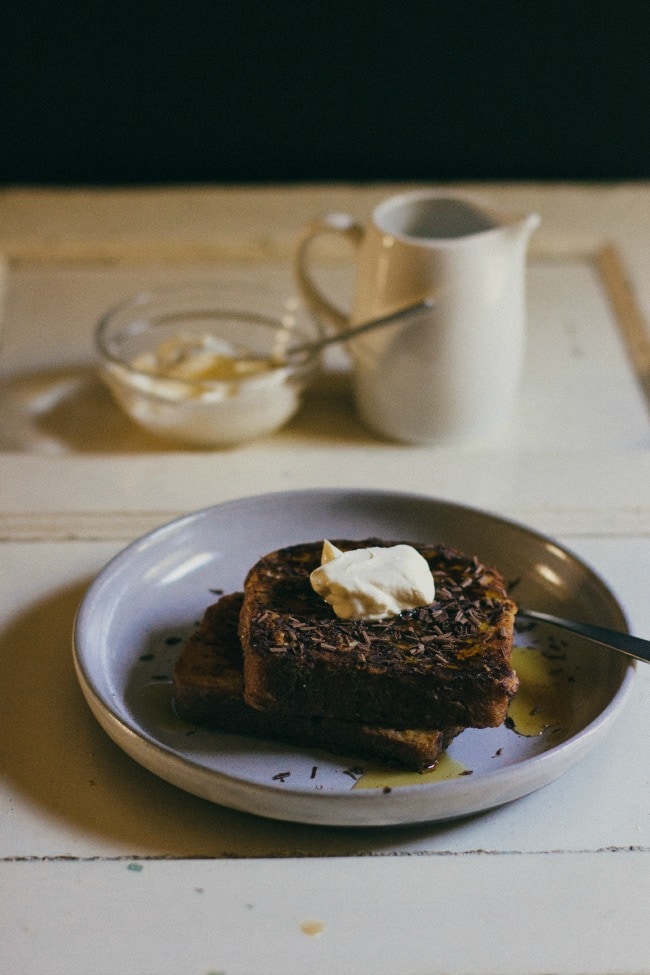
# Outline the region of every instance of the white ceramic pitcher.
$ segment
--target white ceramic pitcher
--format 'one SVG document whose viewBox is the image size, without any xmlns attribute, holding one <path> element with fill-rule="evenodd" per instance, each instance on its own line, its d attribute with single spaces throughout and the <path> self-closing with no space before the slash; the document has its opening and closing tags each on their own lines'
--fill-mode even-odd
<svg viewBox="0 0 650 975">
<path fill-rule="evenodd" d="M 299 235 L 293 264 L 300 293 L 313 310 L 340 331 L 428 298 L 434 303 L 428 314 L 364 334 L 350 341 L 357 408 L 364 422 L 382 436 L 415 443 L 447 443 L 479 439 L 500 429 L 512 414 L 522 370 L 525 338 L 525 276 L 527 243 L 539 220 L 538 215 L 507 216 L 469 197 L 423 190 L 391 197 L 376 208 L 366 228 L 346 214 L 329 214 L 311 221 Z M 343 314 L 322 295 L 310 274 L 309 244 L 322 233 L 339 233 L 355 245 L 357 260 L 356 283 L 350 315 Z"/>
</svg>

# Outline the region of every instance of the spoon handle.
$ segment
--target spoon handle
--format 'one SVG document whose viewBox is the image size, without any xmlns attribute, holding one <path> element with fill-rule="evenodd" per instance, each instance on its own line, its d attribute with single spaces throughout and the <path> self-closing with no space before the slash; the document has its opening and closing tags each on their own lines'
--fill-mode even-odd
<svg viewBox="0 0 650 975">
<path fill-rule="evenodd" d="M 573 632 L 589 639 L 594 642 L 646 662 L 650 662 L 650 641 L 611 629 L 589 624 L 577 622 L 541 612 L 525 609 L 518 609 L 518 616 L 549 623 Z"/>
<path fill-rule="evenodd" d="M 344 331 L 332 334 L 317 340 L 292 346 L 287 350 L 286 355 L 293 357 L 294 355 L 313 352 L 332 344 L 343 342 L 376 328 L 395 323 L 405 317 L 423 310 L 433 308 L 433 300 L 426 299 L 379 318 L 373 319 Z"/>
</svg>

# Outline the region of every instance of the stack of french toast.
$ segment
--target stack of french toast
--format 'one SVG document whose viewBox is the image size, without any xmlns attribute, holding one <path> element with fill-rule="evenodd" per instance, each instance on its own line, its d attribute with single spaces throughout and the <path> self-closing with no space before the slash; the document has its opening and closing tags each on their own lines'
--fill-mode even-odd
<svg viewBox="0 0 650 975">
<path fill-rule="evenodd" d="M 444 545 L 410 543 L 426 560 L 436 585 L 432 603 L 382 619 L 341 619 L 310 583 L 311 575 L 320 563 L 323 541 L 317 541 L 281 548 L 262 557 L 248 572 L 242 592 L 228 593 L 208 607 L 200 624 L 183 647 L 173 673 L 174 706 L 180 718 L 207 727 L 238 734 L 292 743 L 420 771 L 432 768 L 454 737 L 467 727 L 484 728 L 501 724 L 519 681 L 511 665 L 515 607 L 499 571 Z M 403 544 L 374 538 L 334 542 L 339 551 Z"/>
</svg>

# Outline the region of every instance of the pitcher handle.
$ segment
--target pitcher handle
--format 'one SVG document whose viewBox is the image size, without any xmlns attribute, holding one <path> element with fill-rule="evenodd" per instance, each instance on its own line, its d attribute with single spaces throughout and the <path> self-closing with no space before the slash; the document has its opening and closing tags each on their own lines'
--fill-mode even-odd
<svg viewBox="0 0 650 975">
<path fill-rule="evenodd" d="M 340 213 L 329 213 L 313 219 L 300 232 L 295 249 L 293 265 L 297 286 L 300 294 L 311 309 L 339 330 L 347 328 L 349 324 L 349 318 L 333 305 L 314 284 L 309 271 L 309 248 L 312 241 L 318 236 L 325 233 L 341 234 L 357 248 L 364 236 L 364 228 L 349 215 Z"/>
</svg>

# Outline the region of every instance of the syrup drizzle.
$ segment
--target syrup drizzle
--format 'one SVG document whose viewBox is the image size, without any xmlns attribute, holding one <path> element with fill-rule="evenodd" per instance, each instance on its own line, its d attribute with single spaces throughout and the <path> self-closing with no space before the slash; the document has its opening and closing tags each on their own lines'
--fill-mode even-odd
<svg viewBox="0 0 650 975">
<path fill-rule="evenodd" d="M 512 663 L 520 679 L 520 686 L 509 707 L 505 726 L 521 737 L 559 737 L 571 722 L 573 712 L 574 692 L 574 675 L 567 663 L 566 655 L 556 649 L 547 651 L 529 647 L 513 647 Z M 434 768 L 423 773 L 394 770 L 387 768 L 370 768 L 355 782 L 354 789 L 381 789 L 387 792 L 399 786 L 422 785 L 458 778 L 470 774 L 472 770 L 445 752 Z M 501 747 L 496 754 L 503 752 Z"/>
</svg>

